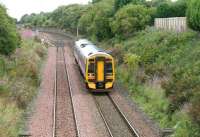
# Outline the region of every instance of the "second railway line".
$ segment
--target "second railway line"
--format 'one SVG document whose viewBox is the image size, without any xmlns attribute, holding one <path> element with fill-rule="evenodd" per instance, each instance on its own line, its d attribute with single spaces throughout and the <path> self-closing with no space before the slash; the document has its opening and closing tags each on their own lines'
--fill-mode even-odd
<svg viewBox="0 0 200 137">
<path fill-rule="evenodd" d="M 66 64 L 64 56 L 64 51 L 62 43 L 58 43 L 55 45 L 57 50 L 56 63 L 55 81 L 54 99 L 54 104 L 53 130 L 52 137 L 61 137 L 66 136 L 75 137 L 77 133 L 75 121 L 75 117 L 73 108 L 73 104 L 71 96 L 71 90 L 68 78 L 68 76 L 66 68 Z"/>
</svg>

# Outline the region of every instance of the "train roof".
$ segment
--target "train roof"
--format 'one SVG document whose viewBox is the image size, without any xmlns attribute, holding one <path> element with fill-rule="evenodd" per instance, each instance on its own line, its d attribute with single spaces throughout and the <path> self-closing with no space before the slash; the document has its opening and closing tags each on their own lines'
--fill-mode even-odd
<svg viewBox="0 0 200 137">
<path fill-rule="evenodd" d="M 83 56 L 87 57 L 97 54 L 101 54 L 111 56 L 105 52 L 101 49 L 97 47 L 91 42 L 86 39 L 81 39 L 75 42 L 76 45 L 75 45 L 80 51 Z"/>
<path fill-rule="evenodd" d="M 80 39 L 74 43 L 76 43 L 76 45 L 80 46 L 82 44 L 91 44 L 93 43 L 86 39 Z"/>
</svg>

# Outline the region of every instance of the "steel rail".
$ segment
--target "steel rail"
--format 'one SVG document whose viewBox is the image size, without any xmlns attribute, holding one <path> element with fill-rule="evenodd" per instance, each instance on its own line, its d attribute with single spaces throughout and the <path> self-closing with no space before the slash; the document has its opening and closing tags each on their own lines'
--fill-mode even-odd
<svg viewBox="0 0 200 137">
<path fill-rule="evenodd" d="M 110 136 L 113 137 L 114 137 L 108 124 L 105 117 L 104 116 L 102 111 L 95 97 L 96 96 L 93 96 L 95 103 L 100 114 L 103 120 L 107 130 L 108 130 Z"/>
<path fill-rule="evenodd" d="M 76 132 L 77 134 L 76 133 L 77 137 L 81 137 L 80 132 L 78 128 L 77 119 L 74 108 L 75 108 L 74 105 L 72 95 L 72 85 L 69 75 L 69 71 L 66 66 L 67 65 L 69 64 L 67 63 L 64 55 L 65 49 L 63 48 L 64 46 L 62 47 L 62 51 L 64 59 L 65 72 L 66 74 L 69 87 L 70 99 L 71 101 L 73 114 L 75 123 Z"/>
<path fill-rule="evenodd" d="M 111 101 L 121 116 L 122 117 L 129 128 L 133 133 L 136 137 L 140 137 L 140 136 L 135 128 L 134 128 L 126 117 L 124 113 L 123 113 L 119 107 L 112 98 L 109 94 L 109 92 L 107 95 L 108 97 Z"/>
<path fill-rule="evenodd" d="M 57 106 L 56 108 L 57 96 L 57 55 L 58 49 L 56 46 L 56 62 L 55 73 L 54 88 L 54 97 L 53 102 L 54 106 L 53 111 L 53 126 L 52 129 L 53 127 L 52 133 L 52 137 L 55 137 L 56 131 L 56 110 Z"/>
</svg>

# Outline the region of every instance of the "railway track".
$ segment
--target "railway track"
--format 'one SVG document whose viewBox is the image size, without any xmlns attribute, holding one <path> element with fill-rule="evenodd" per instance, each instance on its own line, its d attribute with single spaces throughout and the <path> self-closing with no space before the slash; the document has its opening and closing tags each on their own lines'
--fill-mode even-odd
<svg viewBox="0 0 200 137">
<path fill-rule="evenodd" d="M 78 131 L 77 128 L 76 116 L 74 112 L 74 108 L 73 103 L 71 89 L 70 79 L 68 75 L 68 71 L 69 71 L 66 67 L 66 63 L 67 63 L 64 56 L 64 51 L 63 44 L 62 42 L 58 42 L 56 43 L 57 47 L 56 66 L 55 76 L 55 80 L 54 101 L 54 107 L 53 128 L 53 132 L 52 137 L 56 137 L 69 136 L 69 125 L 70 127 L 68 119 L 71 117 L 71 124 L 74 123 L 73 128 L 74 129 L 76 134 L 72 134 L 72 136 L 80 136 Z M 133 128 L 119 108 L 114 102 L 107 92 L 106 94 L 97 95 L 93 95 L 95 102 L 100 114 L 111 137 L 120 137 L 124 136 L 129 137 L 139 137 L 137 131 Z"/>
<path fill-rule="evenodd" d="M 63 43 L 58 42 L 56 45 L 57 47 L 56 64 L 54 92 L 54 99 L 53 124 L 53 128 L 52 137 L 59 137 L 68 136 L 73 137 L 77 136 L 76 121 L 75 116 L 72 99 L 71 92 L 71 86 L 69 80 L 68 73 L 66 67 L 66 62 L 64 56 L 64 54 Z"/>
<path fill-rule="evenodd" d="M 56 137 L 69 136 L 69 132 L 71 131 L 68 130 L 69 124 L 69 120 L 67 123 L 66 117 L 73 117 L 71 123 L 74 123 L 74 128 L 76 133 L 77 134 L 73 136 L 80 136 L 76 125 L 76 115 L 75 115 L 73 106 L 71 88 L 70 79 L 68 75 L 68 71 L 69 71 L 66 67 L 66 63 L 67 63 L 64 56 L 64 52 L 63 43 L 61 42 L 57 42 L 56 45 L 58 45 L 57 48 L 56 66 L 55 77 L 55 83 L 54 100 L 54 104 L 53 133 L 52 137 Z M 100 114 L 111 137 L 120 137 L 124 136 L 129 137 L 139 137 L 137 131 L 133 128 L 119 108 L 114 102 L 110 96 L 108 95 L 110 94 L 104 93 L 106 94 L 97 95 L 93 95 L 96 104 Z M 68 116 L 65 114 L 69 114 L 69 109 L 71 114 L 72 115 Z M 62 110 L 65 109 L 68 108 L 68 110 Z M 65 92 L 65 97 L 64 95 Z"/>
<path fill-rule="evenodd" d="M 84 92 L 79 89 L 83 86 L 81 85 L 77 86 L 75 80 L 76 79 L 72 77 L 75 75 L 75 71 L 73 67 L 67 67 L 73 62 L 67 61 L 68 57 L 71 60 L 75 58 L 65 55 L 67 58 L 64 57 L 64 53 L 69 52 L 63 46 L 62 40 L 58 40 L 54 42 L 57 47 L 56 71 L 55 73 L 56 77 L 55 82 L 55 87 L 54 110 L 54 116 L 53 133 L 52 137 L 75 136 L 89 135 L 93 134 L 100 135 L 97 133 L 106 133 L 106 136 L 117 137 L 138 137 L 143 136 L 143 134 L 139 135 L 137 131 L 130 123 L 124 114 L 112 98 L 108 93 L 102 94 L 91 94 L 91 99 L 94 103 L 94 105 L 97 109 L 94 115 L 99 115 L 100 122 L 102 122 L 102 126 L 104 130 L 93 133 L 86 129 L 96 129 L 94 128 L 88 128 L 84 126 L 92 122 L 93 119 L 89 119 L 84 115 L 77 113 L 80 112 L 84 112 L 87 107 L 82 110 L 80 108 L 76 101 L 80 101 L 78 96 L 72 97 L 72 89 L 74 94 L 80 92 Z M 65 106 L 60 103 L 61 96 L 59 93 L 61 89 L 68 89 L 62 92 L 67 92 L 67 97 L 65 96 L 69 102 L 68 101 L 69 106 Z M 68 129 L 69 125 L 62 124 L 65 118 L 67 118 L 69 113 L 72 121 L 67 123 L 73 123 L 72 127 L 74 131 L 72 136 L 68 134 L 70 134 Z M 67 108 L 70 110 L 61 113 L 63 113 L 61 118 L 59 118 L 61 114 L 59 108 Z M 94 125 L 87 127 L 96 127 Z M 66 87 L 62 87 L 62 85 L 66 85 Z M 83 95 L 82 98 L 87 96 Z M 86 119 L 85 121 L 81 119 Z M 57 87 L 61 86 L 61 88 Z M 64 128 L 64 132 L 62 131 Z M 80 100 L 83 101 L 85 100 Z"/>
<path fill-rule="evenodd" d="M 96 94 L 94 95 L 94 99 L 100 114 L 104 122 L 109 133 L 111 137 L 140 137 L 136 130 L 129 122 L 123 113 L 110 96 L 109 93 L 105 93 L 105 94 L 98 95 Z"/>
</svg>

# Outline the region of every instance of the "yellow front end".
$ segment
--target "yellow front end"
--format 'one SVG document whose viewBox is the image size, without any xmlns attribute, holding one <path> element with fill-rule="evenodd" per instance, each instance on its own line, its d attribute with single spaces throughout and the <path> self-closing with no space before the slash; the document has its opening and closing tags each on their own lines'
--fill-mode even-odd
<svg viewBox="0 0 200 137">
<path fill-rule="evenodd" d="M 86 83 L 88 84 L 88 88 L 91 89 L 97 89 L 96 84 L 97 83 L 91 82 Z M 105 89 L 111 89 L 113 86 L 113 82 L 106 82 L 105 85 Z"/>
<path fill-rule="evenodd" d="M 90 89 L 110 89 L 114 86 L 113 85 L 115 79 L 114 66 L 114 61 L 112 57 L 110 56 L 102 56 L 97 58 L 96 55 L 95 57 L 89 58 L 86 62 L 86 75 L 85 75 L 87 87 Z"/>
</svg>

